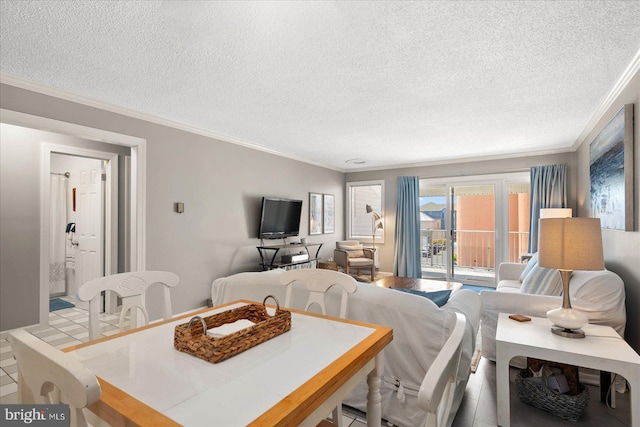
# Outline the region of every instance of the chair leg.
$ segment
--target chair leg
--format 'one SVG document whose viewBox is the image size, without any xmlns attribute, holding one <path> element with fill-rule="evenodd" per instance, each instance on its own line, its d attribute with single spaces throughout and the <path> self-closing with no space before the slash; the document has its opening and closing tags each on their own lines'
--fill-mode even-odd
<svg viewBox="0 0 640 427">
<path fill-rule="evenodd" d="M 375 264 L 372 264 L 371 269 L 371 280 L 374 281 L 375 281 Z"/>
<path fill-rule="evenodd" d="M 342 407 L 341 403 L 333 409 L 332 416 L 332 421 L 335 426 L 341 427 L 343 426 L 342 419 Z"/>
</svg>

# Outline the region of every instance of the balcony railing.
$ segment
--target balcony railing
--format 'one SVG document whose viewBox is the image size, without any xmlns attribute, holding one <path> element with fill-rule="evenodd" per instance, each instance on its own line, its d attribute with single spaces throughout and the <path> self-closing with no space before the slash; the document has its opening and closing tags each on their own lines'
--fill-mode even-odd
<svg viewBox="0 0 640 427">
<path fill-rule="evenodd" d="M 495 232 L 479 230 L 456 230 L 454 242 L 454 262 L 457 268 L 462 268 L 474 270 L 494 271 L 495 267 Z M 449 252 L 447 245 L 446 230 L 421 230 L 422 267 L 432 269 L 445 269 Z M 520 262 L 520 255 L 527 250 L 529 232 L 509 232 L 509 262 Z"/>
</svg>

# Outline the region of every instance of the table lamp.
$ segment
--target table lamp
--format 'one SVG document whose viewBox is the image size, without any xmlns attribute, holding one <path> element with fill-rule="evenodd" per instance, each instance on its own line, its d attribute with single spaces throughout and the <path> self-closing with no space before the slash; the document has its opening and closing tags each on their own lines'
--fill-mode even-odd
<svg viewBox="0 0 640 427">
<path fill-rule="evenodd" d="M 375 251 L 375 236 L 377 232 L 377 229 L 383 229 L 383 225 L 380 221 L 376 226 L 376 221 L 380 220 L 381 218 L 372 208 L 371 206 L 367 204 L 366 207 L 366 212 L 368 213 L 372 213 L 372 245 Z"/>
<path fill-rule="evenodd" d="M 572 218 L 572 208 L 541 208 L 539 217 L 540 219 L 551 218 Z"/>
<path fill-rule="evenodd" d="M 584 332 L 579 329 L 588 323 L 588 317 L 580 312 L 572 309 L 570 301 L 569 290 L 570 278 L 573 270 L 604 270 L 604 264 L 600 220 L 596 218 L 549 218 L 540 220 L 538 253 L 539 259 L 538 263 L 542 267 L 558 269 L 561 276 L 563 288 L 563 307 L 546 312 L 548 319 L 553 323 L 552 332 L 563 337 L 576 338 L 584 338 Z"/>
</svg>

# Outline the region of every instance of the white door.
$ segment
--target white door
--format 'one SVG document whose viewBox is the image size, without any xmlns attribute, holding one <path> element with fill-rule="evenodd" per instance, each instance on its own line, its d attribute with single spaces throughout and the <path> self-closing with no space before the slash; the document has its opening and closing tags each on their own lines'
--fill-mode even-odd
<svg viewBox="0 0 640 427">
<path fill-rule="evenodd" d="M 101 166 L 88 169 L 83 169 L 80 173 L 80 183 L 76 191 L 76 210 L 78 217 L 76 228 L 76 237 L 78 242 L 77 253 L 77 262 L 76 279 L 78 286 L 90 280 L 104 276 L 104 219 L 103 210 L 104 199 L 103 194 L 102 173 Z"/>
</svg>

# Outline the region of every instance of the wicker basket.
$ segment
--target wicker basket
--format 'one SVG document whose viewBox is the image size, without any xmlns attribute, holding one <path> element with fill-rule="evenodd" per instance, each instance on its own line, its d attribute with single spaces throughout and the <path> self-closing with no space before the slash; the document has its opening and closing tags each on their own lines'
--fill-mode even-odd
<svg viewBox="0 0 640 427">
<path fill-rule="evenodd" d="M 551 413 L 563 419 L 571 421 L 576 421 L 581 417 L 590 397 L 588 389 L 583 385 L 579 383 L 579 393 L 573 396 L 566 394 L 557 393 L 545 386 L 526 380 L 529 376 L 527 370 L 522 370 L 516 377 L 517 392 L 519 397 L 522 402 Z"/>
<path fill-rule="evenodd" d="M 216 363 L 227 359 L 261 343 L 290 330 L 291 326 L 291 312 L 280 309 L 278 301 L 272 296 L 267 296 L 262 305 L 252 304 L 222 312 L 211 316 L 204 317 L 196 316 L 188 323 L 177 325 L 174 332 L 174 348 L 210 362 Z M 206 330 L 242 319 L 246 319 L 256 323 L 254 325 L 222 337 L 216 338 L 206 335 Z M 272 317 L 267 313 L 265 304 L 268 298 L 273 298 L 277 304 L 276 312 Z"/>
</svg>

